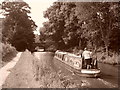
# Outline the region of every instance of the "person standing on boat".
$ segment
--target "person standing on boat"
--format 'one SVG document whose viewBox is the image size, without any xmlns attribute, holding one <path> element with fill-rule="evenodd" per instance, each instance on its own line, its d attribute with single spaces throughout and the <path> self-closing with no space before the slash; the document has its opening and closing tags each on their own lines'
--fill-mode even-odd
<svg viewBox="0 0 120 90">
<path fill-rule="evenodd" d="M 85 65 L 87 69 L 91 68 L 92 58 L 92 52 L 88 50 L 86 49 L 88 48 L 85 48 L 82 54 L 83 60 L 84 58 Z"/>
</svg>

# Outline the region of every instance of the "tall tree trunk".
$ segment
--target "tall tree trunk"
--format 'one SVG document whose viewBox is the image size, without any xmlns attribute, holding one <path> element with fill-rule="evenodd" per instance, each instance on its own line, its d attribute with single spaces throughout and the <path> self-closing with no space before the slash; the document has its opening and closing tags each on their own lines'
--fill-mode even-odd
<svg viewBox="0 0 120 90">
<path fill-rule="evenodd" d="M 105 32 L 103 31 L 102 26 L 102 22 L 100 20 L 100 29 L 102 37 L 103 42 L 104 42 L 106 54 L 106 56 L 108 56 L 108 52 L 109 40 L 109 31 L 107 29 L 107 35 L 104 35 Z"/>
<path fill-rule="evenodd" d="M 81 42 L 82 42 L 80 38 L 79 43 L 79 47 L 81 50 Z"/>
<path fill-rule="evenodd" d="M 109 50 L 107 45 L 105 45 L 106 53 L 107 58 L 109 54 Z"/>
</svg>

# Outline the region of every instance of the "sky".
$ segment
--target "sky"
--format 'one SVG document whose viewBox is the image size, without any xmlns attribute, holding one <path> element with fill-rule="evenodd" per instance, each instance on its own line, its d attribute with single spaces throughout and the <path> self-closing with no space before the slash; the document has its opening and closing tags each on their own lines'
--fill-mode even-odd
<svg viewBox="0 0 120 90">
<path fill-rule="evenodd" d="M 33 32 L 36 34 L 39 34 L 39 31 L 38 31 L 40 27 L 44 26 L 41 24 L 46 21 L 48 20 L 43 17 L 43 12 L 47 10 L 47 8 L 49 8 L 53 3 L 54 2 L 57 0 L 23 0 L 27 3 L 28 3 L 31 8 L 31 16 L 33 20 L 36 24 L 38 26 L 37 31 Z"/>
<path fill-rule="evenodd" d="M 53 3 L 54 2 L 58 0 L 22 0 L 25 1 L 28 5 L 29 3 L 29 5 L 31 8 L 31 12 L 30 16 L 31 16 L 33 20 L 36 24 L 38 26 L 37 31 L 34 31 L 35 34 L 39 34 L 39 31 L 38 31 L 40 27 L 44 26 L 41 24 L 49 19 L 45 19 L 43 16 L 43 12 L 47 10 L 47 8 L 49 8 Z M 0 2 L 1 2 L 5 0 L 0 0 Z M 0 16 L 1 18 L 1 14 Z"/>
</svg>

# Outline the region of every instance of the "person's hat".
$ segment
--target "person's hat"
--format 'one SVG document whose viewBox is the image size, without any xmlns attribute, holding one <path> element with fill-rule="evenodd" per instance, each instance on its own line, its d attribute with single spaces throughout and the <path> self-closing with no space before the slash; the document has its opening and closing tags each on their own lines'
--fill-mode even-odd
<svg viewBox="0 0 120 90">
<path fill-rule="evenodd" d="M 87 50 L 87 48 L 84 48 L 84 50 Z"/>
</svg>

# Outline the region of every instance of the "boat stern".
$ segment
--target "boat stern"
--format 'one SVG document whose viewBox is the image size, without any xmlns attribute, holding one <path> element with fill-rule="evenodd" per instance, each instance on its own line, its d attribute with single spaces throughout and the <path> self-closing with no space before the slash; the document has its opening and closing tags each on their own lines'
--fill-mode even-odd
<svg viewBox="0 0 120 90">
<path fill-rule="evenodd" d="M 101 73 L 100 69 L 81 69 L 81 73 L 87 77 L 100 77 Z"/>
</svg>

